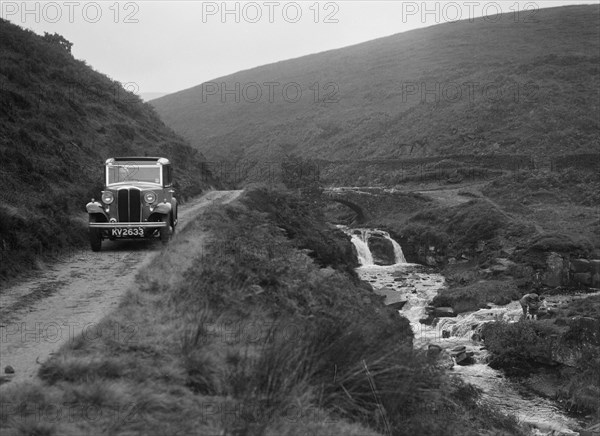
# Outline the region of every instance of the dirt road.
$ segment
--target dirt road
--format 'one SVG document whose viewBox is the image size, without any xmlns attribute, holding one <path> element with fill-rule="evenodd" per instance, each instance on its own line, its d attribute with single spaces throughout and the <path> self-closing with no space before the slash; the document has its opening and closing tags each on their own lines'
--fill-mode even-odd
<svg viewBox="0 0 600 436">
<path fill-rule="evenodd" d="M 117 305 L 127 289 L 134 285 L 137 272 L 155 256 L 160 254 L 162 246 L 159 240 L 151 241 L 104 241 L 101 252 L 95 253 L 90 250 L 80 250 L 69 254 L 60 262 L 22 283 L 3 290 L 0 299 L 0 383 L 13 380 L 24 380 L 34 377 L 40 364 L 62 345 L 80 335 L 92 340 L 97 335 L 96 324 Z M 203 208 L 214 203 L 222 204 L 230 202 L 239 196 L 242 191 L 211 191 L 180 208 L 178 231 L 195 218 Z M 5 374 L 5 368 L 9 364 L 14 370 L 14 374 Z"/>
</svg>

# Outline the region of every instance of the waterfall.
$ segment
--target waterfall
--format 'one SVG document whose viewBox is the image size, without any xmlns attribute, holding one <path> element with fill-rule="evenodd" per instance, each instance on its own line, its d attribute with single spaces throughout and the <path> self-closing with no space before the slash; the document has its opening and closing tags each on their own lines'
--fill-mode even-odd
<svg viewBox="0 0 600 436">
<path fill-rule="evenodd" d="M 368 246 L 368 238 L 366 235 L 366 230 L 360 230 L 360 235 L 352 233 L 351 236 L 351 241 L 355 246 L 358 254 L 359 262 L 361 266 L 374 265 L 372 254 Z"/>
<path fill-rule="evenodd" d="M 393 245 L 395 257 L 395 262 L 396 264 L 403 263 L 407 263 L 403 253 L 400 245 L 385 232 L 384 233 L 384 237 L 385 237 L 391 241 Z"/>
<path fill-rule="evenodd" d="M 369 238 L 373 235 L 380 236 L 390 241 L 393 247 L 394 252 L 395 264 L 404 264 L 406 261 L 400 245 L 395 240 L 390 237 L 389 233 L 380 230 L 372 229 L 350 229 L 339 226 L 345 232 L 351 236 L 351 242 L 355 245 L 358 255 L 359 261 L 361 266 L 370 266 L 374 265 L 373 255 L 369 247 Z"/>
</svg>

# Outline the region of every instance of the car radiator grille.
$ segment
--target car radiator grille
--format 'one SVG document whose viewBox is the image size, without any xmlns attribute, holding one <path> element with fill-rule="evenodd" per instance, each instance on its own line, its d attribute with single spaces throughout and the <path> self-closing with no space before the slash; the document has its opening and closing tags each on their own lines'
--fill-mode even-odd
<svg viewBox="0 0 600 436">
<path fill-rule="evenodd" d="M 141 214 L 141 191 L 138 189 L 122 189 L 118 191 L 118 216 L 120 222 L 141 222 L 142 219 Z"/>
</svg>

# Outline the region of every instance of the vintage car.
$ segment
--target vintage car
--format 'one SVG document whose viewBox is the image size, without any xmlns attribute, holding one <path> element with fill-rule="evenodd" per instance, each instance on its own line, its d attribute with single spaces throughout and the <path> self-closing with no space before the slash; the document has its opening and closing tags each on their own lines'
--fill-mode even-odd
<svg viewBox="0 0 600 436">
<path fill-rule="evenodd" d="M 105 176 L 104 189 L 101 193 L 101 201 L 91 200 L 86 206 L 89 217 L 89 237 L 92 251 L 100 251 L 103 239 L 134 239 L 159 237 L 164 244 L 168 242 L 177 224 L 177 203 L 173 186 L 171 162 L 167 159 L 156 157 L 117 157 L 107 159 L 105 163 Z"/>
</svg>

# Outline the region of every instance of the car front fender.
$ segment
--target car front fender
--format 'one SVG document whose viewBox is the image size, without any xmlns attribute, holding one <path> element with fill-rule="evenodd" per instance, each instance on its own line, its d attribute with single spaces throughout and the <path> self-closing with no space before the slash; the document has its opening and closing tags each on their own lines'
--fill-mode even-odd
<svg viewBox="0 0 600 436">
<path fill-rule="evenodd" d="M 168 214 L 172 211 L 172 207 L 171 203 L 159 203 L 152 212 L 153 213 L 163 214 Z"/>
<path fill-rule="evenodd" d="M 97 202 L 90 202 L 86 204 L 86 209 L 89 215 L 90 214 L 101 214 L 105 216 L 106 216 L 106 214 L 103 208 L 101 203 Z"/>
</svg>

